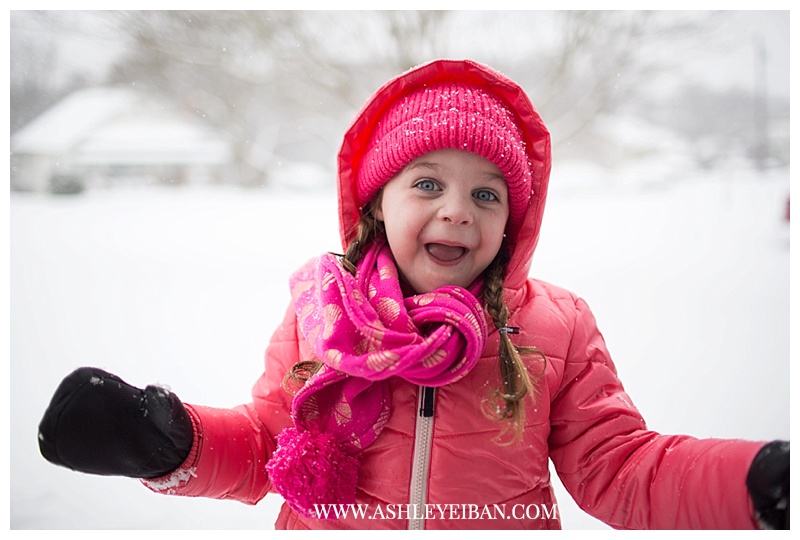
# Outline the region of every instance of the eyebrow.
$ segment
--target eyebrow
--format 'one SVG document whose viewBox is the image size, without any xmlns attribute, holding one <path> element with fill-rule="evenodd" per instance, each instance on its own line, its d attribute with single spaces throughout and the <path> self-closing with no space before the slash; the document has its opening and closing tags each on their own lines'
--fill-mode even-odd
<svg viewBox="0 0 800 540">
<path fill-rule="evenodd" d="M 444 166 L 436 162 L 424 161 L 412 161 L 401 170 L 406 171 L 410 171 L 419 168 L 427 168 L 435 171 L 441 173 L 444 168 Z M 507 184 L 505 176 L 502 173 L 498 174 L 494 172 L 489 172 L 487 171 L 485 175 L 488 181 L 494 180 Z"/>
<path fill-rule="evenodd" d="M 403 168 L 403 171 L 407 171 L 412 170 L 418 168 L 429 168 L 437 171 L 441 171 L 443 167 L 439 164 L 434 162 L 424 161 L 412 161 Z"/>
<path fill-rule="evenodd" d="M 496 180 L 504 185 L 508 185 L 505 177 L 501 172 L 501 174 L 493 173 L 495 172 L 491 172 L 486 175 L 487 177 L 487 181 L 494 180 Z"/>
</svg>

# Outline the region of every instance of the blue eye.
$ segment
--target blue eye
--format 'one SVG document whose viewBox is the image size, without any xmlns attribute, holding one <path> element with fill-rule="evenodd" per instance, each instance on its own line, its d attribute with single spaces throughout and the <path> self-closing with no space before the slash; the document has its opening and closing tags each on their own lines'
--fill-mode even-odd
<svg viewBox="0 0 800 540">
<path fill-rule="evenodd" d="M 432 191 L 436 190 L 438 186 L 433 180 L 427 179 L 423 179 L 415 184 L 415 188 L 416 187 L 424 191 Z"/>
<path fill-rule="evenodd" d="M 487 190 L 481 190 L 476 192 L 473 196 L 480 201 L 485 202 L 491 202 L 499 200 L 496 194 L 491 191 Z"/>
</svg>

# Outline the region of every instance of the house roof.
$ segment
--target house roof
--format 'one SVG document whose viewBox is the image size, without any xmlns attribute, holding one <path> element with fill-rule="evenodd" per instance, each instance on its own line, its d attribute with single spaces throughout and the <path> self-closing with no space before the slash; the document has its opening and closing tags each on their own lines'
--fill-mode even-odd
<svg viewBox="0 0 800 540">
<path fill-rule="evenodd" d="M 72 94 L 45 112 L 11 137 L 11 151 L 18 154 L 33 154 L 60 157 L 82 164 L 222 163 L 230 158 L 229 144 L 220 135 L 196 119 L 150 94 L 128 88 L 103 87 L 85 89 Z"/>
</svg>

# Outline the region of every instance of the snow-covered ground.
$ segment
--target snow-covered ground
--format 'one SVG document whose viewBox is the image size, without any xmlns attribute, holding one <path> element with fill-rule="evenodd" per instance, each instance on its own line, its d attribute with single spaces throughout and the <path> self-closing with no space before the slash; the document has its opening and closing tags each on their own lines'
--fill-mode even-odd
<svg viewBox="0 0 800 540">
<path fill-rule="evenodd" d="M 146 188 L 90 192 L 74 197 L 12 194 L 10 202 L 10 525 L 12 529 L 271 529 L 281 502 L 275 495 L 256 505 L 155 495 L 131 479 L 95 477 L 52 466 L 39 455 L 36 439 L 38 421 L 61 378 L 79 365 L 98 365 L 139 386 L 155 382 L 167 384 L 185 401 L 226 408 L 248 400 L 249 389 L 260 373 L 263 349 L 289 302 L 286 280 L 291 271 L 316 253 L 339 249 L 334 193 L 298 194 L 219 188 Z M 589 168 L 565 167 L 554 170 L 545 224 L 531 274 L 578 292 L 592 306 L 626 388 L 653 429 L 702 437 L 789 438 L 789 230 L 783 216 L 789 185 L 788 169 L 760 173 L 738 170 L 698 173 L 641 188 Z M 578 509 L 559 485 L 558 494 L 565 529 L 607 528 Z"/>
</svg>

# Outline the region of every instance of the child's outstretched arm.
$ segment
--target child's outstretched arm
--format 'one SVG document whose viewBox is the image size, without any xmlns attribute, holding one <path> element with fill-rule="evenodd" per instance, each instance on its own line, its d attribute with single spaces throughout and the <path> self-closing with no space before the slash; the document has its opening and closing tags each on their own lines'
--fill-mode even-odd
<svg viewBox="0 0 800 540">
<path fill-rule="evenodd" d="M 755 457 L 765 443 L 739 440 L 699 439 L 682 435 L 663 435 L 650 431 L 621 384 L 593 316 L 584 301 L 577 299 L 573 334 L 560 385 L 551 402 L 551 434 L 549 440 L 552 461 L 565 486 L 581 508 L 612 527 L 626 529 L 736 529 L 757 527 L 757 523 L 746 483 L 746 477 Z"/>
</svg>

